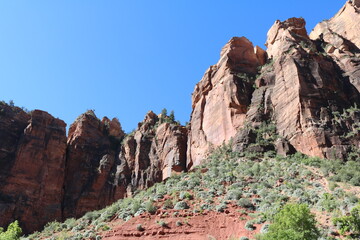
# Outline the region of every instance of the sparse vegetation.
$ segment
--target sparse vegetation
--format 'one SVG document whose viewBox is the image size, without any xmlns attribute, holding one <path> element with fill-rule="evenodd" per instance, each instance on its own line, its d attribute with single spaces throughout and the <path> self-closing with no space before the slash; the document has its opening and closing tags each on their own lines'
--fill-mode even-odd
<svg viewBox="0 0 360 240">
<path fill-rule="evenodd" d="M 95 233 L 103 230 L 107 223 L 113 219 L 122 219 L 126 222 L 133 217 L 148 213 L 153 214 L 159 209 L 163 208 L 161 216 L 166 218 L 166 209 L 174 209 L 170 216 L 178 217 L 182 211 L 186 211 L 188 216 L 192 213 L 200 213 L 205 210 L 223 212 L 231 206 L 237 206 L 242 212 L 242 218 L 247 221 L 245 228 L 250 231 L 254 229 L 256 223 L 261 225 L 261 234 L 274 237 L 274 223 L 282 221 L 291 213 L 306 215 L 307 219 L 297 218 L 290 221 L 307 221 L 308 227 L 313 225 L 311 214 L 305 209 L 313 209 L 318 212 L 331 214 L 339 216 L 339 210 L 347 214 L 358 203 L 358 198 L 349 192 L 344 191 L 339 187 L 343 184 L 351 184 L 351 179 L 356 176 L 357 163 L 335 161 L 333 166 L 329 166 L 328 161 L 317 158 L 311 158 L 301 154 L 297 154 L 286 157 L 260 157 L 255 161 L 248 158 L 245 154 L 232 151 L 230 144 L 222 147 L 215 149 L 204 164 L 196 167 L 194 171 L 173 176 L 163 183 L 159 183 L 143 191 L 136 193 L 133 198 L 123 199 L 102 210 L 92 212 L 79 219 L 69 219 L 63 223 L 54 222 L 48 224 L 44 231 L 35 235 L 31 239 L 38 239 L 38 236 L 50 236 L 57 232 L 70 235 L 69 239 L 74 239 L 79 234 L 84 235 L 86 231 L 91 230 Z M 255 130 L 267 139 L 257 138 L 265 144 L 271 144 L 274 138 L 265 135 L 273 128 L 267 125 Z M 349 172 L 353 172 L 344 183 L 338 183 L 333 179 L 340 175 L 339 180 Z M 320 174 L 332 180 L 328 187 L 316 179 L 321 178 Z M 190 219 L 176 220 L 175 225 L 185 224 Z M 283 207 L 292 201 L 292 207 Z M 314 229 L 310 228 L 313 235 L 318 233 Z M 324 230 L 323 236 L 326 237 L 330 234 Z M 303 236 L 295 232 L 294 237 Z M 273 223 L 269 228 L 268 222 Z M 267 231 L 273 232 L 267 235 Z"/>
</svg>

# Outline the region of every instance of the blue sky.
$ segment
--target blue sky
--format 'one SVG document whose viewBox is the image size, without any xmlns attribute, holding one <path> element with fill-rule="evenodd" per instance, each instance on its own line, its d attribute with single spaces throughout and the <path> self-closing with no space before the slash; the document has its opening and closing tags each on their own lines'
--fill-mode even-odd
<svg viewBox="0 0 360 240">
<path fill-rule="evenodd" d="M 94 109 L 98 117 L 118 117 L 124 129 L 130 132 L 150 109 L 158 113 L 164 108 L 175 111 L 175 116 L 183 123 L 188 122 L 191 111 L 191 94 L 195 85 L 209 66 L 217 62 L 221 48 L 232 36 L 245 36 L 256 45 L 265 48 L 266 33 L 276 19 L 285 20 L 290 17 L 305 17 L 309 32 L 316 23 L 333 16 L 345 2 L 337 0 L 301 0 L 256 1 L 226 0 L 219 1 L 185 0 L 155 0 L 151 1 L 139 0 L 94 0 L 31 1 L 5 0 L 0 2 L 0 100 L 13 100 L 16 105 L 31 109 L 42 109 L 63 120 L 69 125 L 82 113 L 89 109 Z"/>
</svg>

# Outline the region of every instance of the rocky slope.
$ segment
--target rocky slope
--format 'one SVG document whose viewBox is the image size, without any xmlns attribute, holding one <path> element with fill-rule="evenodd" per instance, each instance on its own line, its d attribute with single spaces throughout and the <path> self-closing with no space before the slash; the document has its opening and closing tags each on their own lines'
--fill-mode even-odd
<svg viewBox="0 0 360 240">
<path fill-rule="evenodd" d="M 264 152 L 286 155 L 299 152 L 312 156 L 331 159 L 354 160 L 359 159 L 360 137 L 360 101 L 359 84 L 360 80 L 359 19 L 360 4 L 358 0 L 347 3 L 332 19 L 320 23 L 308 37 L 305 27 L 305 20 L 301 18 L 292 18 L 282 22 L 277 20 L 269 31 L 266 43 L 267 51 L 255 46 L 245 37 L 234 37 L 222 49 L 218 63 L 210 67 L 195 88 L 192 97 L 192 112 L 189 128 L 184 127 L 176 123 L 168 117 L 148 112 L 135 131 L 127 135 L 123 132 L 117 119 L 98 119 L 92 110 L 80 115 L 70 127 L 68 137 L 65 131 L 65 123 L 44 112 L 37 110 L 27 113 L 16 107 L 0 103 L 0 216 L 0 226 L 4 226 L 18 218 L 25 232 L 37 231 L 49 220 L 63 220 L 70 217 L 79 217 L 89 211 L 103 207 L 182 172 L 190 170 L 201 163 L 213 149 L 229 141 L 236 152 L 252 152 L 251 159 Z"/>
</svg>

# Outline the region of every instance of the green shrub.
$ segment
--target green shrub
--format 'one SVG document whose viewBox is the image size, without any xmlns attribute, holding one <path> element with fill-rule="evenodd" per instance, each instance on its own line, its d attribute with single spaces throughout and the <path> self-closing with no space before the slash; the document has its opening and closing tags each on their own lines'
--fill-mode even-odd
<svg viewBox="0 0 360 240">
<path fill-rule="evenodd" d="M 241 190 L 229 190 L 226 196 L 227 201 L 228 200 L 238 200 L 240 199 L 242 194 Z"/>
<path fill-rule="evenodd" d="M 20 239 L 20 236 L 22 232 L 22 230 L 19 226 L 19 224 L 17 220 L 16 220 L 8 226 L 6 231 L 4 232 L 3 228 L 0 228 L 0 240 L 15 240 Z"/>
<path fill-rule="evenodd" d="M 189 208 L 188 204 L 184 201 L 180 201 L 176 203 L 174 207 L 175 211 L 176 210 L 188 209 Z"/>
<path fill-rule="evenodd" d="M 193 198 L 193 196 L 188 192 L 180 192 L 179 197 L 180 200 L 185 200 L 183 199 L 192 200 Z"/>
<path fill-rule="evenodd" d="M 352 209 L 349 216 L 345 216 L 336 218 L 333 219 L 334 225 L 337 225 L 341 234 L 343 235 L 348 232 L 349 233 L 353 236 L 360 236 L 360 202 L 357 206 Z"/>
<path fill-rule="evenodd" d="M 141 224 L 137 224 L 136 229 L 139 231 L 144 231 L 145 230 Z"/>
<path fill-rule="evenodd" d="M 256 228 L 253 223 L 252 221 L 247 221 L 245 224 L 245 229 L 251 231 L 255 230 Z"/>
<path fill-rule="evenodd" d="M 319 231 L 316 227 L 316 222 L 314 216 L 310 213 L 310 209 L 304 204 L 286 204 L 284 208 L 275 215 L 273 223 L 269 227 L 269 231 L 260 238 L 264 240 L 317 240 L 320 235 Z"/>
<path fill-rule="evenodd" d="M 146 201 L 144 208 L 145 206 L 145 210 L 151 214 L 153 214 L 157 211 L 157 207 L 150 201 L 148 201 L 147 203 Z"/>
<path fill-rule="evenodd" d="M 243 198 L 241 199 L 236 203 L 241 207 L 246 208 L 253 210 L 255 208 L 253 204 L 250 200 L 246 198 Z"/>
<path fill-rule="evenodd" d="M 167 227 L 167 223 L 165 221 L 161 220 L 160 221 L 156 221 L 156 223 L 160 225 L 162 227 Z"/>
<path fill-rule="evenodd" d="M 221 212 L 225 212 L 223 211 L 227 208 L 227 204 L 224 202 L 221 203 L 215 207 L 216 211 Z"/>
</svg>

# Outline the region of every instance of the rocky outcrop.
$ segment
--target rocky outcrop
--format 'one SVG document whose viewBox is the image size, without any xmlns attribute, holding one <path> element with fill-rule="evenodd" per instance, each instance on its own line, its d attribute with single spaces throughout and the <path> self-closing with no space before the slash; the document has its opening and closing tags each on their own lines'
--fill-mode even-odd
<svg viewBox="0 0 360 240">
<path fill-rule="evenodd" d="M 65 123 L 40 110 L 27 113 L 19 108 L 0 102 L 0 226 L 4 226 L 18 218 L 25 232 L 38 230 L 49 221 L 81 216 L 88 211 L 99 209 L 121 198 L 132 195 L 135 191 L 149 187 L 175 174 L 186 171 L 199 164 L 214 147 L 233 140 L 233 149 L 240 152 L 247 151 L 286 155 L 298 151 L 313 156 L 343 159 L 359 158 L 349 152 L 360 148 L 360 83 L 359 0 L 346 3 L 335 17 L 316 26 L 313 32 L 308 36 L 305 27 L 305 20 L 301 18 L 292 18 L 282 22 L 277 20 L 268 33 L 267 51 L 253 45 L 244 37 L 234 37 L 222 49 L 219 62 L 207 70 L 204 76 L 196 86 L 192 96 L 192 109 L 190 129 L 177 124 L 172 117 L 148 112 L 135 131 L 125 135 L 117 119 L 98 119 L 92 110 L 80 115 L 70 128 L 66 139 Z M 259 156 L 252 153 L 254 160 Z"/>
<path fill-rule="evenodd" d="M 55 219 L 61 220 L 61 208 L 63 192 L 63 186 L 65 167 L 66 138 L 65 123 L 43 111 L 35 110 L 29 114 L 27 114 L 18 108 L 9 106 L 2 104 L 0 107 L 2 115 L 0 119 L 1 153 L 1 158 L 0 162 L 1 166 L 0 199 L 0 225 L 4 226 L 16 218 L 20 221 L 25 232 L 31 231 L 35 229 L 39 229 L 46 223 Z"/>
<path fill-rule="evenodd" d="M 258 47 L 254 48 L 251 42 L 244 37 L 234 37 L 224 47 L 221 52 L 219 62 L 208 69 L 202 79 L 196 86 L 192 96 L 192 101 L 191 128 L 189 136 L 187 166 L 189 167 L 198 165 L 205 156 L 208 151 L 214 146 L 218 146 L 225 142 L 229 141 L 244 124 L 247 109 L 251 101 L 251 95 L 253 91 L 253 81 L 257 72 L 257 68 L 266 61 L 266 55 L 265 51 Z"/>
<path fill-rule="evenodd" d="M 110 120 L 105 117 L 101 122 L 92 111 L 88 111 L 77 119 L 71 126 L 69 132 L 65 183 L 64 213 L 64 217 L 78 217 L 89 211 L 101 208 L 121 198 L 132 195 L 134 191 L 146 188 L 169 177 L 172 173 L 185 171 L 187 134 L 186 128 L 176 124 L 167 122 L 162 123 L 158 116 L 152 112 L 147 113 L 143 122 L 139 123 L 137 130 L 124 138 L 124 134 L 117 119 Z"/>
<path fill-rule="evenodd" d="M 143 122 L 139 124 L 138 129 L 133 133 L 125 138 L 120 155 L 121 164 L 117 172 L 121 181 L 127 183 L 128 194 L 137 189 L 143 189 L 150 186 L 167 178 L 173 173 L 186 171 L 187 128 L 174 123 L 165 122 L 150 110 L 147 114 Z"/>
<path fill-rule="evenodd" d="M 358 117 L 352 116 L 346 116 L 347 110 L 354 106 L 359 106 L 360 100 L 359 92 L 344 74 L 342 70 L 333 59 L 319 52 L 319 46 L 317 41 L 310 40 L 306 33 L 304 19 L 292 18 L 283 22 L 277 21 L 269 31 L 267 40 L 268 54 L 271 58 L 266 65 L 261 68 L 260 75 L 256 80 L 257 90 L 253 93 L 252 103 L 246 117 L 246 121 L 256 126 L 265 121 L 276 123 L 277 133 L 298 151 L 308 155 L 329 158 L 344 158 L 349 149 L 354 141 L 344 136 L 357 131 L 355 125 L 351 124 L 359 121 Z M 235 140 L 235 148 L 247 141 L 240 133 Z M 277 146 L 282 149 L 284 155 L 291 147 L 278 142 Z M 337 115 L 344 112 L 343 119 L 339 119 Z"/>
<path fill-rule="evenodd" d="M 310 35 L 311 39 L 316 41 L 321 51 L 325 54 L 331 56 L 334 60 L 344 72 L 344 76 L 349 77 L 351 83 L 360 91 L 360 40 L 359 36 L 360 28 L 359 24 L 360 18 L 360 5 L 359 1 L 355 1 L 351 2 L 347 2 L 343 8 L 332 18 L 329 20 L 323 21 L 316 26 Z"/>
<path fill-rule="evenodd" d="M 110 120 L 105 117 L 102 122 L 96 117 L 93 111 L 89 111 L 84 114 L 80 115 L 74 123 L 70 126 L 68 139 L 67 143 L 68 145 L 66 157 L 66 176 L 64 184 L 65 194 L 63 204 L 63 214 L 65 218 L 72 217 L 78 217 L 89 211 L 108 205 L 115 200 L 113 193 L 113 187 L 112 183 L 114 178 L 112 174 L 116 160 L 120 142 L 124 135 L 120 125 L 117 119 Z"/>
<path fill-rule="evenodd" d="M 285 21 L 276 21 L 269 31 L 266 43 L 267 49 L 266 54 L 259 50 L 253 52 L 251 44 L 243 38 L 234 38 L 224 47 L 218 64 L 211 67 L 195 88 L 193 95 L 193 111 L 191 117 L 191 127 L 188 146 L 188 167 L 199 164 L 211 147 L 219 145 L 233 138 L 234 149 L 241 152 L 255 143 L 253 130 L 243 127 L 245 123 L 257 129 L 262 123 L 275 124 L 279 138 L 271 147 L 257 148 L 258 152 L 273 148 L 280 154 L 284 155 L 298 151 L 313 156 L 344 159 L 352 148 L 358 146 L 359 135 L 358 126 L 358 107 L 360 102 L 359 87 L 360 76 L 359 65 L 359 31 L 358 27 L 359 11 L 357 0 L 346 4 L 335 17 L 318 25 L 309 38 L 305 26 L 305 20 L 301 18 L 291 18 Z M 254 61 L 256 52 L 261 54 L 263 61 Z M 237 67 L 244 61 L 248 64 L 246 68 Z M 238 52 L 233 50 L 242 48 L 243 52 Z M 255 69 L 262 64 L 260 71 Z M 256 89 L 251 88 L 255 85 Z"/>
<path fill-rule="evenodd" d="M 17 219 L 26 233 L 41 229 L 47 222 L 55 220 L 63 220 L 69 217 L 78 217 L 89 211 L 102 208 L 121 198 L 131 195 L 138 189 L 143 189 L 163 180 L 178 172 L 186 171 L 187 129 L 171 121 L 169 117 L 159 117 L 152 112 L 148 113 L 144 121 L 140 123 L 135 133 L 125 136 L 117 119 L 109 119 L 105 117 L 100 121 L 92 111 L 88 111 L 78 117 L 70 127 L 68 138 L 66 139 L 65 123 L 42 111 L 36 110 L 28 114 L 18 108 L 0 102 L 0 216 L 0 226 L 4 226 Z"/>
</svg>

